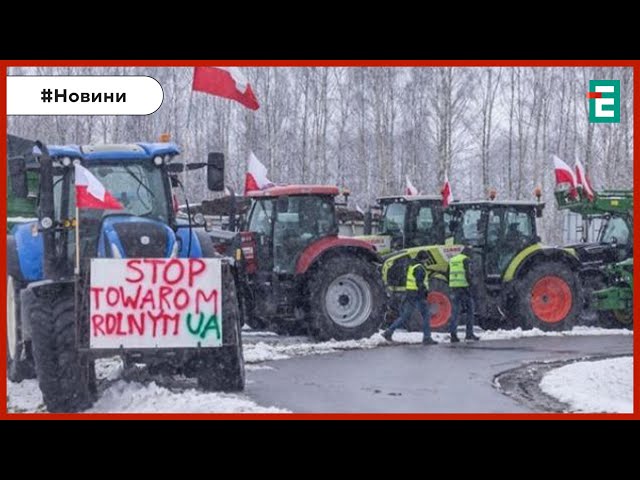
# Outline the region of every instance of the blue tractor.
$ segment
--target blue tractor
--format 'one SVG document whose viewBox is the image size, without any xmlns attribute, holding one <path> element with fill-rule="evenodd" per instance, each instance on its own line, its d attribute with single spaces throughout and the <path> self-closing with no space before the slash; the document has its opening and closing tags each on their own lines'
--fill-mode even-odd
<svg viewBox="0 0 640 480">
<path fill-rule="evenodd" d="M 239 309 L 236 292 L 236 271 L 233 260 L 218 254 L 211 239 L 194 216 L 180 223 L 176 217 L 173 188 L 181 187 L 180 175 L 187 171 L 206 168 L 208 189 L 218 192 L 224 188 L 224 159 L 222 154 L 210 153 L 207 162 L 185 164 L 175 160 L 180 151 L 174 143 L 141 143 L 124 145 L 56 146 L 34 142 L 33 157 L 26 155 L 11 158 L 9 165 L 11 193 L 16 198 L 36 197 L 36 221 L 13 225 L 7 237 L 7 370 L 9 379 L 14 382 L 37 377 L 47 410 L 51 412 L 73 412 L 88 408 L 98 398 L 94 364 L 97 357 L 121 355 L 126 363 L 146 363 L 148 367 L 196 377 L 200 387 L 206 390 L 238 391 L 244 389 L 244 370 Z M 90 325 L 92 272 L 97 259 L 136 259 L 140 262 L 161 262 L 153 259 L 178 259 L 173 263 L 190 262 L 209 258 L 219 259 L 205 262 L 213 263 L 220 273 L 222 326 L 217 345 L 213 347 L 198 343 L 190 347 L 156 343 L 133 348 L 121 345 L 116 348 L 93 348 Z M 124 208 L 119 210 L 85 209 L 75 210 L 74 167 L 78 163 L 90 171 Z M 30 193 L 26 175 L 37 178 L 37 191 Z"/>
</svg>

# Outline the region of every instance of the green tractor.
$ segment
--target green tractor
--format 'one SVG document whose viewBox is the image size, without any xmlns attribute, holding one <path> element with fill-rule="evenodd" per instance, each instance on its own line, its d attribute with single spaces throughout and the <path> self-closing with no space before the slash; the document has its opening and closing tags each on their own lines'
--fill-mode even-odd
<svg viewBox="0 0 640 480">
<path fill-rule="evenodd" d="M 536 218 L 542 215 L 544 204 L 539 202 L 513 201 L 486 201 L 452 203 L 448 209 L 451 219 L 448 226 L 453 235 L 444 245 L 432 245 L 409 248 L 388 256 L 382 268 L 383 280 L 391 291 L 397 294 L 403 294 L 407 264 L 423 249 L 429 254 L 428 267 L 432 272 L 428 301 L 438 306 L 432 318 L 432 328 L 437 331 L 446 330 L 452 311 L 447 278 L 449 258 L 462 250 L 463 245 L 472 247 L 473 273 L 478 324 L 485 329 L 522 327 L 526 329 L 536 327 L 547 331 L 571 328 L 578 316 L 582 305 L 582 294 L 579 280 L 575 272 L 581 263 L 572 249 L 543 246 L 537 233 Z M 419 327 L 419 323 L 413 318 L 409 325 L 410 330 Z"/>
<path fill-rule="evenodd" d="M 607 190 L 594 193 L 593 199 L 589 199 L 578 186 L 577 192 L 572 193 L 568 190 L 556 190 L 555 195 L 559 210 L 568 210 L 581 216 L 584 224 L 583 231 L 588 231 L 587 225 L 597 220 L 601 223 L 594 241 L 584 241 L 567 247 L 574 250 L 580 262 L 580 276 L 583 292 L 583 312 L 581 316 L 582 323 L 606 326 L 628 326 L 632 321 L 632 309 L 624 307 L 625 301 L 617 295 L 613 301 L 603 300 L 603 291 L 612 286 L 617 293 L 619 288 L 628 289 L 628 282 L 624 280 L 621 288 L 618 281 L 626 277 L 625 273 L 632 263 L 633 253 L 633 191 L 625 190 Z M 620 305 L 624 305 L 620 308 L 611 308 L 615 305 Z M 591 295 L 598 290 L 599 295 Z"/>
<path fill-rule="evenodd" d="M 402 249 L 425 245 L 443 244 L 448 233 L 447 227 L 449 220 L 449 214 L 444 212 L 441 196 L 415 195 L 404 195 L 400 196 L 391 196 L 378 198 L 375 210 L 381 211 L 376 234 L 371 234 L 371 220 L 364 223 L 370 227 L 364 229 L 368 235 L 357 237 L 375 246 L 378 254 L 385 255 Z M 371 211 L 368 216 L 372 216 Z"/>
<path fill-rule="evenodd" d="M 611 286 L 592 292 L 592 300 L 594 307 L 597 311 L 609 314 L 613 316 L 619 324 L 631 329 L 633 328 L 633 258 L 629 258 L 616 264 L 610 265 L 603 269 L 607 277 L 607 284 Z"/>
</svg>

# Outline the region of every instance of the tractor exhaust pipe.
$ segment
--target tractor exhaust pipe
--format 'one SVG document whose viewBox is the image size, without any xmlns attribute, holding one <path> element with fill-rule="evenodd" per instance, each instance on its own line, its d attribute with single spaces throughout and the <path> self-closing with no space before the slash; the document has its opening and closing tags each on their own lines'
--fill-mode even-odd
<svg viewBox="0 0 640 480">
<path fill-rule="evenodd" d="M 43 267 L 44 278 L 54 280 L 58 278 L 58 262 L 56 245 L 54 220 L 55 216 L 53 184 L 53 162 L 49 154 L 47 147 L 41 141 L 35 141 L 35 147 L 41 152 L 37 155 L 40 166 L 40 190 L 39 215 L 39 226 L 43 235 L 44 258 Z M 34 154 L 38 153 L 34 148 Z"/>
</svg>

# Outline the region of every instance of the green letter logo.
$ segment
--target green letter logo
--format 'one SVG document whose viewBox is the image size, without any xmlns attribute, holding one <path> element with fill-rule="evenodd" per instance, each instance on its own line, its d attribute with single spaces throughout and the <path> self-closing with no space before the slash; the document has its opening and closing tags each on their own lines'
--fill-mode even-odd
<svg viewBox="0 0 640 480">
<path fill-rule="evenodd" d="M 590 80 L 589 85 L 589 91 L 586 96 L 589 100 L 589 123 L 620 123 L 620 80 Z"/>
</svg>

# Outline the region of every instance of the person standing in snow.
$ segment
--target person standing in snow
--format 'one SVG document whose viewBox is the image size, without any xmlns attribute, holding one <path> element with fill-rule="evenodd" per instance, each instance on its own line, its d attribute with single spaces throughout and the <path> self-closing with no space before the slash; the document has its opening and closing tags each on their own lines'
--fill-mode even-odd
<svg viewBox="0 0 640 480">
<path fill-rule="evenodd" d="M 470 257 L 471 251 L 469 247 L 465 247 L 460 253 L 452 257 L 449 261 L 449 287 L 451 292 L 453 312 L 449 326 L 450 336 L 451 343 L 456 343 L 460 341 L 457 335 L 457 326 L 464 310 L 466 317 L 466 340 L 480 340 L 473 332 L 475 307 L 469 281 L 471 277 L 470 272 Z"/>
<path fill-rule="evenodd" d="M 427 346 L 439 343 L 431 338 L 431 316 L 426 299 L 428 288 L 428 282 L 429 274 L 423 262 L 428 259 L 428 254 L 424 251 L 420 251 L 414 260 L 409 266 L 407 270 L 406 283 L 406 292 L 401 307 L 401 316 L 381 335 L 388 341 L 392 341 L 393 332 L 398 328 L 404 325 L 406 321 L 410 318 L 414 310 L 418 310 L 422 317 L 423 323 L 423 337 L 422 344 Z"/>
</svg>

